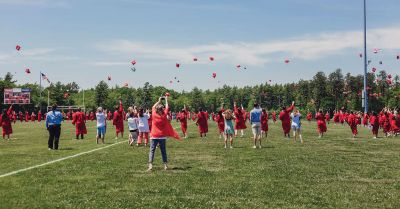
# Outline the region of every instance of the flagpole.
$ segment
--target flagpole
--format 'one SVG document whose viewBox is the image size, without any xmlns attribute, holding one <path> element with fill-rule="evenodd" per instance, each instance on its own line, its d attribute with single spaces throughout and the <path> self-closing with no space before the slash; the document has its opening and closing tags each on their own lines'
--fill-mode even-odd
<svg viewBox="0 0 400 209">
<path fill-rule="evenodd" d="M 368 100 L 367 83 L 367 38 L 366 23 L 367 19 L 366 21 L 366 0 L 364 0 L 364 37 L 364 92 L 363 96 L 364 104 L 364 112 L 367 113 L 368 111 Z"/>
</svg>

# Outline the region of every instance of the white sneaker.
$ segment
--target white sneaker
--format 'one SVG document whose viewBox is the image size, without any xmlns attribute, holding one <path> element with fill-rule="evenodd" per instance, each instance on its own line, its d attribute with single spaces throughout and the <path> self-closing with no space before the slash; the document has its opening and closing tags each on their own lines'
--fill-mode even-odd
<svg viewBox="0 0 400 209">
<path fill-rule="evenodd" d="M 255 149 L 258 147 L 255 145 L 252 147 Z"/>
<path fill-rule="evenodd" d="M 230 149 L 233 149 L 233 146 L 230 146 Z"/>
<path fill-rule="evenodd" d="M 259 148 L 261 149 L 262 147 L 260 144 Z"/>
<path fill-rule="evenodd" d="M 378 139 L 375 137 L 373 137 L 373 139 Z"/>
<path fill-rule="evenodd" d="M 225 144 L 224 148 L 226 149 L 227 147 Z"/>
<path fill-rule="evenodd" d="M 148 166 L 147 172 L 148 171 L 152 171 L 153 166 L 152 166 L 151 162 Z"/>
<path fill-rule="evenodd" d="M 164 170 L 167 170 L 168 169 L 168 165 L 166 164 L 164 164 Z"/>
<path fill-rule="evenodd" d="M 118 140 L 118 137 L 115 137 L 115 140 Z"/>
</svg>

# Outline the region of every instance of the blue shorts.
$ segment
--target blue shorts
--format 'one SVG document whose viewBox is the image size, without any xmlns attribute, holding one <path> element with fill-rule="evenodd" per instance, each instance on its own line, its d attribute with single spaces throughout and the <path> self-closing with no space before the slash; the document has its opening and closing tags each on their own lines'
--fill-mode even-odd
<svg viewBox="0 0 400 209">
<path fill-rule="evenodd" d="M 102 127 L 98 127 L 97 130 L 97 135 L 105 135 L 106 131 L 106 127 L 104 126 Z"/>
</svg>

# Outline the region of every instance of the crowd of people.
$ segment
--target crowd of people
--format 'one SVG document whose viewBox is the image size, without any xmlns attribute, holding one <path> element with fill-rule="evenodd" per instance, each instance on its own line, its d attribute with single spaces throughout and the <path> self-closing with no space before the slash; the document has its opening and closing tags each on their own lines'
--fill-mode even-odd
<svg viewBox="0 0 400 209">
<path fill-rule="evenodd" d="M 274 124 L 278 118 L 281 122 L 283 136 L 290 139 L 292 130 L 294 142 L 298 139 L 303 143 L 302 130 L 302 115 L 293 102 L 290 107 L 282 107 L 278 116 L 275 111 L 270 112 L 256 104 L 251 111 L 247 112 L 243 106 L 238 106 L 235 102 L 232 110 L 222 104 L 218 111 L 210 114 L 202 109 L 192 113 L 185 105 L 180 112 L 171 112 L 168 105 L 168 96 L 164 96 L 153 106 L 151 110 L 136 106 L 128 107 L 126 114 L 121 99 L 113 113 L 98 106 L 96 113 L 91 112 L 86 114 L 79 108 L 75 111 L 62 112 L 57 109 L 57 105 L 53 105 L 48 113 L 43 114 L 39 111 L 37 115 L 32 112 L 30 120 L 40 122 L 43 118 L 46 122 L 46 127 L 49 132 L 48 150 L 58 150 L 62 121 L 70 121 L 75 127 L 75 133 L 76 139 L 83 139 L 87 133 L 86 120 L 96 120 L 97 133 L 96 143 L 104 142 L 107 126 L 107 121 L 111 121 L 115 128 L 115 139 L 124 137 L 124 121 L 127 121 L 129 144 L 138 146 L 150 144 L 149 163 L 149 170 L 151 170 L 156 146 L 160 147 L 164 165 L 167 170 L 167 159 L 165 138 L 170 137 L 180 139 L 179 134 L 171 127 L 171 121 L 175 120 L 180 123 L 183 139 L 188 137 L 187 127 L 190 119 L 198 126 L 199 137 L 203 139 L 207 137 L 209 121 L 214 121 L 218 128 L 219 137 L 224 139 L 224 148 L 233 148 L 234 137 L 243 137 L 247 122 L 251 127 L 254 143 L 253 148 L 262 147 L 262 138 L 268 138 L 269 124 L 270 118 Z M 365 113 L 341 110 L 333 112 L 332 118 L 334 125 L 343 125 L 347 124 L 350 128 L 353 138 L 357 137 L 359 126 L 368 127 L 371 131 L 374 139 L 378 138 L 379 128 L 383 131 L 385 137 L 396 136 L 400 134 L 400 114 L 395 110 L 385 108 L 380 112 Z M 4 109 L 0 117 L 3 139 L 9 139 L 13 132 L 12 125 L 19 118 L 22 122 L 21 117 L 29 121 L 20 111 L 18 118 L 12 104 L 8 109 Z M 331 113 L 320 110 L 313 115 L 309 110 L 306 117 L 307 122 L 316 119 L 316 129 L 320 139 L 327 133 L 327 125 L 331 120 Z"/>
</svg>

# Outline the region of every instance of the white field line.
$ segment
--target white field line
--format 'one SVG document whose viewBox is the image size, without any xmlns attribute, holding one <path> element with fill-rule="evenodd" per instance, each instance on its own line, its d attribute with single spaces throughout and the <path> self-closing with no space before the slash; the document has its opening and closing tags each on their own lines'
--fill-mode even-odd
<svg viewBox="0 0 400 209">
<path fill-rule="evenodd" d="M 0 179 L 1 178 L 9 176 L 22 172 L 45 166 L 51 164 L 69 159 L 77 157 L 97 151 L 111 147 L 128 141 L 129 140 L 125 140 L 123 141 L 117 142 L 113 144 L 103 147 L 95 149 L 89 151 L 83 152 L 73 155 L 62 158 L 37 165 L 22 169 L 0 175 Z M 174 129 L 177 129 L 179 127 L 174 127 Z"/>
<path fill-rule="evenodd" d="M 87 154 L 100 150 L 108 148 L 112 146 L 118 145 L 118 144 L 126 142 L 128 140 L 124 140 L 124 141 L 119 142 L 103 147 L 95 149 L 89 151 L 83 152 L 73 155 L 62 158 L 37 165 L 22 169 L 11 172 L 4 174 L 0 175 L 0 178 L 9 176 L 22 172 L 41 167 L 58 162 L 69 159 L 77 157 L 82 155 Z"/>
</svg>

